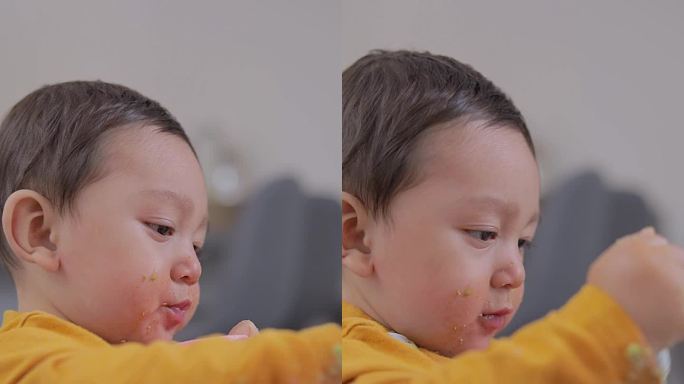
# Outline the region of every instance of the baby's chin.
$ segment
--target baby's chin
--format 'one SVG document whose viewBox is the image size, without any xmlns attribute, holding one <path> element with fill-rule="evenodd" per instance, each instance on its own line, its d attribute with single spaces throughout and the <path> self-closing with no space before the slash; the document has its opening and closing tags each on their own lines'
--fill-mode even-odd
<svg viewBox="0 0 684 384">
<path fill-rule="evenodd" d="M 139 328 L 136 333 L 136 341 L 145 344 L 149 344 L 158 341 L 174 341 L 175 335 L 185 328 L 192 318 L 195 312 L 194 308 L 188 312 L 184 320 L 180 323 L 174 324 L 170 324 L 163 319 L 165 318 L 150 320 L 152 321 L 140 324 Z"/>
</svg>

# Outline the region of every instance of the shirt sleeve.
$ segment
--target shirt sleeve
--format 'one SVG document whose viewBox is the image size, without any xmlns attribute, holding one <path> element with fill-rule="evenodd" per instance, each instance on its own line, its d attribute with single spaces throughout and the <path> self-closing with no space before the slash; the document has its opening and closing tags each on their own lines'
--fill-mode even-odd
<svg viewBox="0 0 684 384">
<path fill-rule="evenodd" d="M 491 384 L 506 383 L 510 384 L 583 383 L 659 383 L 661 378 L 652 354 L 645 344 L 641 332 L 620 306 L 606 294 L 596 287 L 586 286 L 561 309 L 521 329 L 511 337 L 493 341 L 489 348 L 483 351 L 471 351 L 440 363 L 419 360 L 429 360 L 422 351 L 404 345 L 401 352 L 397 352 L 397 345 L 382 342 L 383 334 L 373 334 L 368 327 L 358 327 L 347 334 L 343 331 L 343 382 L 354 382 L 360 384 L 399 383 L 464 383 Z"/>
<path fill-rule="evenodd" d="M 49 353 L 36 352 L 14 360 L 21 363 L 12 365 L 15 374 L 9 377 L 9 382 L 26 384 L 41 383 L 278 383 L 339 383 L 341 368 L 340 330 L 338 325 L 325 325 L 298 332 L 279 330 L 267 330 L 247 340 L 231 341 L 219 336 L 203 338 L 189 344 L 158 342 L 146 346 L 138 343 L 129 343 L 117 346 L 54 349 Z"/>
</svg>

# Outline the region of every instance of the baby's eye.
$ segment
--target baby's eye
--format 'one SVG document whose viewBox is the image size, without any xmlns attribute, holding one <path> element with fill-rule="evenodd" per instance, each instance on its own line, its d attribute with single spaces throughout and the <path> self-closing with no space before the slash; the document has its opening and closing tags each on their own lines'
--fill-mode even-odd
<svg viewBox="0 0 684 384">
<path fill-rule="evenodd" d="M 148 223 L 148 226 L 153 230 L 159 234 L 163 236 L 172 236 L 174 232 L 173 228 L 169 226 L 151 223 Z"/>
<path fill-rule="evenodd" d="M 498 233 L 490 231 L 471 230 L 467 230 L 466 233 L 470 236 L 477 239 L 485 242 L 496 239 Z"/>
</svg>

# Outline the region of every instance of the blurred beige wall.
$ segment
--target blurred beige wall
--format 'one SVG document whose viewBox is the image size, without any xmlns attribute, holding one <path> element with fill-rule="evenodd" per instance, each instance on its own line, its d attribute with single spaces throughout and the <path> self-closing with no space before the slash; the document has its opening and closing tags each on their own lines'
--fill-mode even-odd
<svg viewBox="0 0 684 384">
<path fill-rule="evenodd" d="M 289 1 L 113 1 L 109 2 L 75 1 L 11 1 L 0 1 L 0 112 L 3 116 L 12 105 L 29 92 L 44 84 L 77 79 L 110 81 L 127 85 L 159 101 L 175 115 L 194 139 L 202 129 L 219 129 L 225 147 L 231 148 L 244 173 L 247 191 L 279 175 L 290 174 L 299 179 L 306 191 L 338 198 L 341 184 L 340 86 L 341 58 L 339 51 L 339 4 L 334 1 L 303 0 Z"/>
<path fill-rule="evenodd" d="M 348 0 L 342 2 L 342 35 L 344 68 L 373 48 L 426 50 L 452 56 L 474 66 L 507 92 L 525 115 L 540 152 L 544 189 L 551 187 L 567 176 L 589 167 L 597 169 L 612 186 L 640 192 L 657 212 L 666 232 L 680 244 L 684 244 L 684 175 L 681 170 L 684 162 L 684 120 L 682 116 L 684 97 L 684 49 L 681 42 L 684 37 L 684 1 L 575 1 L 571 2 L 526 0 L 513 1 Z"/>
</svg>

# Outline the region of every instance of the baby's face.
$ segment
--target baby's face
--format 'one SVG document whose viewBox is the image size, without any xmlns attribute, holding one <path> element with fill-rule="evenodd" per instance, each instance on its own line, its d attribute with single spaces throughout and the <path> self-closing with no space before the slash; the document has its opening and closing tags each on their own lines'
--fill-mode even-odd
<svg viewBox="0 0 684 384">
<path fill-rule="evenodd" d="M 58 226 L 56 244 L 61 263 L 62 272 L 56 285 L 61 289 L 52 298 L 56 307 L 67 319 L 96 333 L 111 343 L 126 341 L 150 342 L 156 340 L 169 340 L 191 319 L 199 300 L 199 278 L 202 270 L 195 251 L 203 245 L 207 224 L 207 198 L 203 176 L 199 165 L 189 146 L 180 138 L 169 134 L 156 132 L 151 128 L 120 129 L 103 148 L 105 176 L 86 186 L 77 196 L 74 215 L 64 214 Z"/>
<path fill-rule="evenodd" d="M 379 292 L 372 300 L 374 309 L 383 323 L 423 347 L 450 357 L 468 349 L 481 349 L 487 347 L 492 337 L 508 323 L 518 308 L 523 296 L 525 275 L 523 264 L 523 250 L 534 236 L 538 220 L 540 182 L 537 164 L 521 133 L 509 128 L 481 128 L 474 122 L 463 127 L 447 128 L 433 132 L 421 143 L 417 162 L 420 181 L 417 185 L 399 193 L 390 204 L 391 220 L 375 221 L 371 245 Z"/>
</svg>

